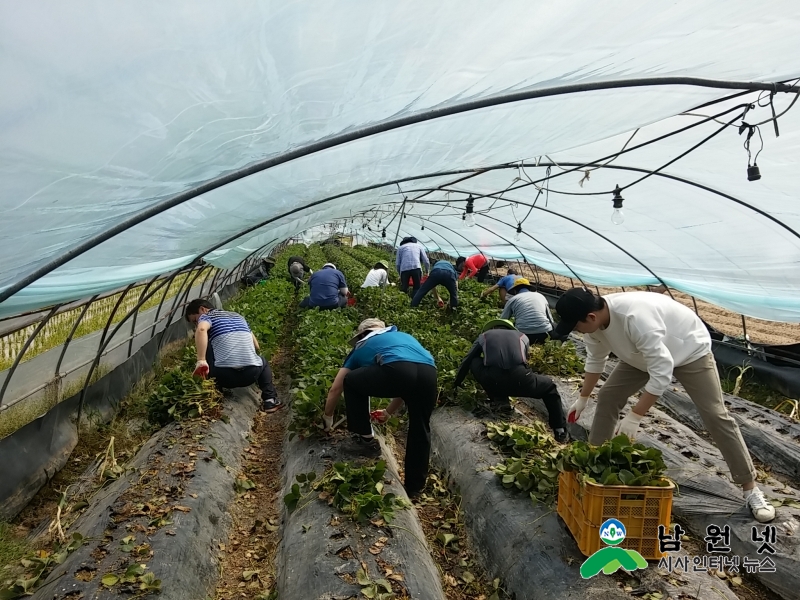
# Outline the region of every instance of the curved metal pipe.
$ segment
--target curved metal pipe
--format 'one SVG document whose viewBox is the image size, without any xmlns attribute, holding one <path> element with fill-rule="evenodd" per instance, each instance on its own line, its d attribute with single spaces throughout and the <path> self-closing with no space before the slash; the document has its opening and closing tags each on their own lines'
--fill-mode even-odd
<svg viewBox="0 0 800 600">
<path fill-rule="evenodd" d="M 84 306 L 82 311 L 73 325 L 63 346 L 56 365 L 54 376 L 58 377 L 60 373 L 60 369 L 68 347 L 78 329 L 80 323 L 93 302 L 98 298 L 99 294 L 97 294 L 90 299 Z"/>
<path fill-rule="evenodd" d="M 36 337 L 41 331 L 50 319 L 57 311 L 60 308 L 61 304 L 59 304 L 54 306 L 43 320 L 39 322 L 39 323 L 23 345 L 10 368 L 0 391 L 0 406 L 2 406 L 2 401 L 11 379 L 26 352 Z"/>
<path fill-rule="evenodd" d="M 585 285 L 583 281 L 571 267 L 557 254 L 551 249 L 539 240 L 528 233 L 524 231 L 522 233 L 533 240 L 544 248 L 554 256 L 580 281 Z M 490 218 L 495 221 L 513 228 L 513 226 L 501 220 L 487 214 L 483 216 Z"/>
<path fill-rule="evenodd" d="M 0 293 L 0 303 L 52 271 L 100 244 L 144 221 L 182 203 L 264 170 L 328 149 L 378 134 L 427 121 L 490 107 L 547 97 L 601 90 L 659 86 L 688 86 L 740 90 L 782 92 L 799 92 L 800 88 L 781 83 L 751 82 L 739 82 L 690 77 L 651 77 L 597 82 L 588 82 L 513 92 L 451 104 L 392 119 L 309 143 L 210 180 L 146 208 L 80 243 L 13 283 Z"/>
<path fill-rule="evenodd" d="M 127 355 L 129 359 L 132 354 L 132 350 L 135 334 L 135 329 L 139 311 L 137 310 L 133 317 L 132 321 L 130 339 L 128 343 L 128 348 Z M 151 279 L 144 287 L 140 295 L 140 299 L 147 292 L 150 287 L 158 278 L 157 276 Z"/>
<path fill-rule="evenodd" d="M 128 292 L 133 288 L 135 284 L 130 284 L 120 295 L 108 318 L 100 339 L 98 346 L 98 352 L 87 374 L 80 396 L 77 414 L 76 427 L 79 428 L 87 388 L 90 383 L 93 374 L 99 364 L 102 354 L 102 349 L 109 343 L 113 336 L 107 338 L 108 331 L 113 321 L 115 315 L 118 309 Z M 130 310 L 127 316 L 124 318 L 122 322 L 130 315 Z M 118 326 L 114 333 L 119 330 Z"/>
</svg>

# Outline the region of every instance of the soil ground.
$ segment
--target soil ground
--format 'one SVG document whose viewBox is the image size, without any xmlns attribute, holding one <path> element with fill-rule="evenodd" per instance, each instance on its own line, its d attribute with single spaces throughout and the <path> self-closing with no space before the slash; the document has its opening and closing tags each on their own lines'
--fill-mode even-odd
<svg viewBox="0 0 800 600">
<path fill-rule="evenodd" d="M 784 345 L 800 343 L 800 324 L 769 321 L 748 317 L 744 318 L 748 336 L 753 343 L 773 345 Z M 719 331 L 731 337 L 743 337 L 743 316 L 701 300 L 696 300 L 698 314 L 705 321 Z M 580 285 L 578 281 L 539 269 L 534 270 L 530 265 L 521 265 L 522 273 L 533 281 L 539 280 L 543 285 L 554 286 L 564 290 Z M 671 289 L 675 299 L 694 310 L 694 304 L 691 296 Z M 598 286 L 600 294 L 608 294 L 637 289 L 647 289 L 646 287 L 628 288 Z M 506 270 L 502 268 L 498 271 L 503 274 Z M 587 281 L 587 285 L 594 285 Z"/>
<path fill-rule="evenodd" d="M 233 523 L 228 542 L 212 550 L 218 552 L 220 559 L 220 579 L 217 585 L 216 600 L 231 600 L 235 598 L 269 598 L 275 583 L 275 557 L 279 536 L 282 447 L 289 411 L 284 409 L 273 414 L 257 413 L 250 437 L 250 446 L 245 449 L 243 476 L 256 484 L 255 488 L 238 497 L 235 503 L 229 508 Z"/>
<path fill-rule="evenodd" d="M 233 523 L 228 542 L 212 550 L 219 553 L 220 565 L 220 578 L 217 584 L 215 600 L 232 600 L 236 598 L 245 598 L 269 600 L 276 598 L 275 579 L 275 557 L 279 540 L 280 513 L 282 504 L 281 491 L 281 468 L 283 457 L 283 443 L 290 412 L 287 407 L 274 414 L 266 414 L 260 411 L 256 414 L 249 440 L 251 445 L 245 449 L 241 476 L 255 483 L 255 488 L 239 495 L 229 510 Z M 289 396 L 290 379 L 287 374 L 289 367 L 289 358 L 285 351 L 279 350 L 270 361 L 276 375 L 276 385 L 281 399 L 285 402 Z"/>
<path fill-rule="evenodd" d="M 480 564 L 468 538 L 462 512 L 460 508 L 460 497 L 449 486 L 443 475 L 431 469 L 424 491 L 413 502 L 433 558 L 437 565 L 442 582 L 442 587 L 448 600 L 498 600 L 508 598 L 502 588 L 502 582 L 498 579 L 492 580 Z M 402 468 L 405 455 L 406 427 L 403 427 L 387 440 L 394 451 L 403 477 Z"/>
</svg>

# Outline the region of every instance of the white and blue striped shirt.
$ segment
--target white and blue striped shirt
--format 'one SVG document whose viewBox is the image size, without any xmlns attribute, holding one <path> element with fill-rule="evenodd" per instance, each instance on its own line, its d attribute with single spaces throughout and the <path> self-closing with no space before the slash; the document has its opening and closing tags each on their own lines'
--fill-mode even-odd
<svg viewBox="0 0 800 600">
<path fill-rule="evenodd" d="M 208 333 L 208 337 L 213 353 L 215 366 L 225 368 L 240 368 L 248 366 L 259 366 L 263 364 L 261 357 L 256 353 L 251 331 L 245 319 L 237 313 L 219 310 L 212 310 L 205 314 L 199 316 L 198 322 L 208 322 L 210 326 Z"/>
</svg>

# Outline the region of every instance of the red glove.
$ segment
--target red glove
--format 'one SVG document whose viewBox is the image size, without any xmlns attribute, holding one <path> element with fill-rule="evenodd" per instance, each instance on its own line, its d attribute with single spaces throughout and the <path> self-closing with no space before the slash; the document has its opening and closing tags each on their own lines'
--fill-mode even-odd
<svg viewBox="0 0 800 600">
<path fill-rule="evenodd" d="M 387 411 L 381 409 L 370 412 L 370 416 L 371 420 L 380 423 L 384 423 L 388 420 L 390 416 Z"/>
<path fill-rule="evenodd" d="M 195 369 L 193 373 L 193 377 L 198 377 L 204 379 L 206 379 L 209 373 L 209 367 L 208 363 L 204 360 L 197 361 Z"/>
</svg>

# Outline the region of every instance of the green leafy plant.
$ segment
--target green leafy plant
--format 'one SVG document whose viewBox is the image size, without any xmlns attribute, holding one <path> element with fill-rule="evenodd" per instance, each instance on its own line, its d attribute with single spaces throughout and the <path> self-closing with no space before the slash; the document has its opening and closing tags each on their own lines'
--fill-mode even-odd
<svg viewBox="0 0 800 600">
<path fill-rule="evenodd" d="M 560 453 L 558 465 L 560 471 L 576 471 L 584 481 L 605 485 L 650 486 L 669 487 L 670 482 L 664 478 L 666 467 L 661 451 L 641 444 L 632 444 L 627 436 L 620 435 L 595 448 L 584 442 L 574 442 Z"/>
<path fill-rule="evenodd" d="M 356 577 L 358 584 L 362 587 L 361 592 L 365 597 L 374 600 L 391 600 L 395 598 L 395 594 L 393 593 L 391 583 L 386 579 L 378 579 L 373 581 L 364 569 L 360 568 L 357 572 Z"/>
<path fill-rule="evenodd" d="M 284 496 L 284 502 L 289 512 L 293 512 L 297 507 L 299 503 L 303 498 L 307 497 L 312 489 L 312 484 L 316 479 L 316 472 L 310 472 L 297 474 L 295 478 L 296 482 L 293 484 L 290 492 Z"/>
<path fill-rule="evenodd" d="M 313 493 L 320 491 L 319 499 L 326 501 L 357 522 L 365 522 L 377 514 L 387 523 L 394 518 L 396 510 L 407 508 L 411 505 L 406 500 L 384 490 L 385 461 L 380 460 L 375 463 L 358 466 L 351 463 L 338 462 L 328 468 L 322 477 L 315 483 L 316 473 L 300 474 L 296 476 L 297 482 L 293 484 L 291 492 L 284 497 L 284 502 L 290 512 L 296 510 L 299 502 Z"/>
<path fill-rule="evenodd" d="M 529 365 L 535 372 L 545 375 L 564 377 L 572 377 L 580 375 L 584 372 L 584 362 L 576 353 L 575 345 L 571 341 L 565 342 L 554 340 L 548 340 L 544 344 L 532 346 L 529 356 Z"/>
<path fill-rule="evenodd" d="M 557 494 L 559 472 L 564 471 L 576 471 L 582 481 L 605 485 L 651 486 L 667 487 L 671 484 L 664 478 L 666 467 L 660 451 L 640 444 L 632 444 L 626 436 L 618 436 L 596 448 L 584 442 L 575 442 L 561 449 L 542 425 L 525 426 L 501 422 L 486 424 L 487 436 L 508 458 L 493 468 L 505 487 L 528 493 L 534 502 L 552 503 Z"/>
<path fill-rule="evenodd" d="M 177 366 L 167 371 L 162 377 L 157 388 L 153 391 L 148 399 L 148 419 L 151 423 L 162 426 L 172 421 L 196 418 L 205 414 L 218 417 L 220 413 L 219 400 L 221 396 L 212 380 L 197 379 L 181 366 Z"/>
<path fill-rule="evenodd" d="M 69 555 L 85 543 L 83 536 L 75 531 L 67 541 L 56 543 L 51 551 L 42 550 L 34 552 L 21 559 L 20 563 L 24 570 L 23 575 L 17 579 L 7 587 L 0 589 L 0 600 L 11 600 L 31 595 L 47 577 L 55 566 L 63 564 Z"/>
<path fill-rule="evenodd" d="M 488 439 L 503 448 L 504 452 L 513 454 L 519 457 L 524 457 L 531 453 L 538 454 L 552 450 L 557 447 L 555 440 L 543 424 L 537 423 L 526 426 L 504 422 L 491 423 L 486 423 L 486 431 Z"/>
</svg>

